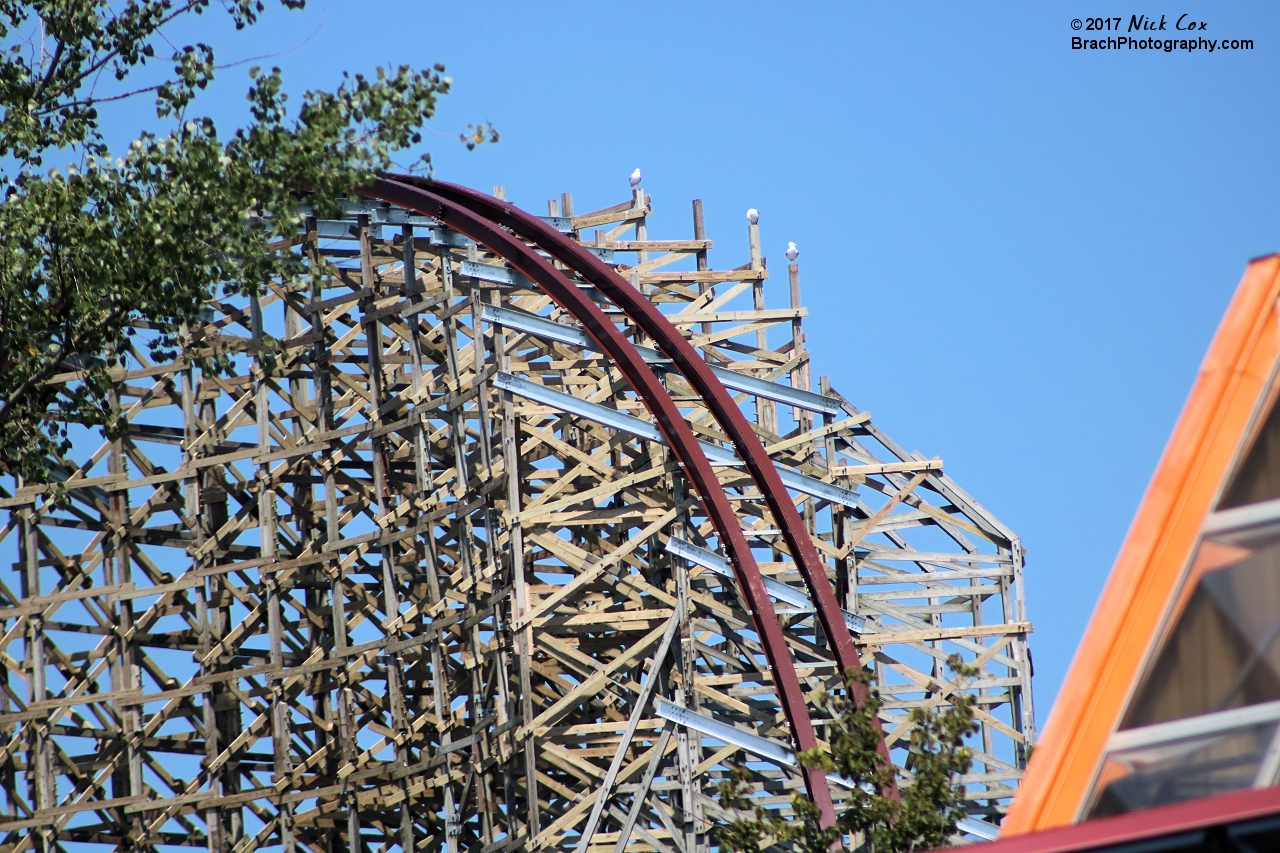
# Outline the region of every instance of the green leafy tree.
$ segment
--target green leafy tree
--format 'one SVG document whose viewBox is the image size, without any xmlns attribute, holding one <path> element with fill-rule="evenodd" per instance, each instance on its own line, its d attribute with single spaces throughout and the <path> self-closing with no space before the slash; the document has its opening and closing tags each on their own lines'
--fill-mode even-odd
<svg viewBox="0 0 1280 853">
<path fill-rule="evenodd" d="M 714 830 L 720 849 L 729 853 L 756 853 L 768 847 L 815 853 L 843 848 L 844 839 L 854 839 L 870 853 L 908 853 L 944 846 L 966 813 L 961 803 L 965 792 L 957 779 L 971 767 L 972 755 L 963 739 L 975 730 L 973 696 L 955 693 L 944 710 L 913 708 L 905 768 L 912 778 L 902 785 L 898 798 L 888 796 L 896 771 L 876 749 L 881 735 L 878 714 L 884 703 L 877 690 L 870 689 L 868 700 L 858 705 L 850 698 L 854 684 L 871 685 L 871 674 L 861 669 L 846 672 L 846 691 L 839 695 L 823 694 L 818 703 L 830 713 L 829 750 L 818 748 L 799 754 L 802 765 L 840 775 L 851 784 L 835 825 L 822 829 L 817 808 L 802 795 L 793 797 L 793 819 L 782 818 L 751 801 L 749 770 L 735 766 L 729 780 L 720 784 L 719 802 L 735 818 Z M 977 672 L 955 655 L 947 663 L 960 679 L 972 677 Z"/>
<path fill-rule="evenodd" d="M 299 190 L 318 212 L 336 213 L 336 202 L 392 166 L 393 155 L 421 142 L 421 131 L 451 84 L 442 67 L 379 69 L 373 77 L 347 76 L 335 91 L 307 92 L 291 113 L 280 70 L 249 69 L 250 123 L 222 136 L 211 119 L 194 114 L 194 101 L 218 70 L 212 47 L 199 43 L 172 52 L 172 75 L 156 85 L 95 97 L 103 84 L 126 90 L 176 20 L 208 11 L 209 0 L 49 0 L 29 3 L 0 0 L 0 293 L 0 468 L 34 483 L 49 482 L 57 455 L 70 448 L 69 424 L 97 425 L 113 436 L 124 426 L 110 395 L 117 355 L 149 349 L 152 358 L 173 357 L 185 324 L 216 294 L 256 293 L 266 282 L 311 274 L 296 255 L 279 249 L 299 226 Z M 154 95 L 158 130 L 142 134 L 118 157 L 108 150 L 98 109 L 105 101 Z M 238 29 L 255 23 L 265 7 L 257 0 L 221 0 Z M 470 126 L 462 142 L 497 141 L 491 125 Z M 149 329 L 145 346 L 134 341 L 136 328 Z M 286 8 L 301 8 L 304 0 L 280 0 Z M 69 165 L 44 171 L 53 158 Z M 414 168 L 430 168 L 426 156 Z"/>
</svg>

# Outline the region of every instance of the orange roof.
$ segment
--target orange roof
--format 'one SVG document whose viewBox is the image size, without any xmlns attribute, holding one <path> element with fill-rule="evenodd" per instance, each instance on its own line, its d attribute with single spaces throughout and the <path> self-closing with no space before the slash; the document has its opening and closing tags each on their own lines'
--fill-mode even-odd
<svg viewBox="0 0 1280 853">
<path fill-rule="evenodd" d="M 1205 519 L 1214 504 L 1265 402 L 1280 356 L 1280 254 L 1251 261 L 1221 323 L 1131 527 L 1060 692 L 1044 736 L 1032 756 L 1022 786 L 1002 826 L 1002 837 L 1071 824 L 1080 820 L 1107 746 L 1153 647 L 1188 590 L 1189 561 Z"/>
</svg>

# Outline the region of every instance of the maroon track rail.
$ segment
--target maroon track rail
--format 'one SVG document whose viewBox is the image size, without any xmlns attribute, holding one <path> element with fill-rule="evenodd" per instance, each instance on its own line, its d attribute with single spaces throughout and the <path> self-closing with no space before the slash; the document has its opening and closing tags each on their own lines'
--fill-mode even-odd
<svg viewBox="0 0 1280 853">
<path fill-rule="evenodd" d="M 798 750 L 809 750 L 818 744 L 800 683 L 757 564 L 725 494 L 692 431 L 664 387 L 634 347 L 595 303 L 532 249 L 487 218 L 428 190 L 396 181 L 379 179 L 363 193 L 434 218 L 493 250 L 540 287 L 563 309 L 573 316 L 616 365 L 656 419 L 658 427 L 703 500 L 709 517 L 726 547 L 738 583 L 747 600 Z M 821 769 L 801 768 L 810 799 L 820 808 L 822 825 L 831 825 L 836 818 L 828 782 Z"/>
<path fill-rule="evenodd" d="M 459 185 L 396 175 L 389 177 L 396 182 L 425 187 L 511 229 L 575 271 L 599 289 L 655 341 L 700 396 L 734 446 L 769 507 L 809 589 L 820 622 L 833 647 L 840 669 L 861 668 L 861 662 L 823 563 L 788 492 L 758 436 L 730 394 L 693 347 L 670 321 L 626 280 L 580 244 L 512 204 Z M 860 705 L 867 698 L 867 686 L 854 682 L 852 699 Z M 892 765 L 883 731 L 877 748 L 888 765 Z M 885 794 L 898 797 L 896 778 Z"/>
</svg>

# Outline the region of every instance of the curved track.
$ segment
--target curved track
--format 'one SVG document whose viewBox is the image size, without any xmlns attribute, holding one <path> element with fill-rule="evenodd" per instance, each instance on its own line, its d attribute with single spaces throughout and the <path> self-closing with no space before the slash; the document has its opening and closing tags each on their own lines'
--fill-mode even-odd
<svg viewBox="0 0 1280 853">
<path fill-rule="evenodd" d="M 817 746 L 812 724 L 790 654 L 776 620 L 768 616 L 774 610 L 748 543 L 708 460 L 674 402 L 631 343 L 625 339 L 599 307 L 534 251 L 486 220 L 455 203 L 420 188 L 383 179 L 368 189 L 369 195 L 433 217 L 486 246 L 540 286 L 577 321 L 616 364 L 656 418 L 659 427 L 699 492 L 733 565 L 764 646 L 798 750 L 808 750 Z M 824 773 L 805 767 L 803 771 L 810 798 L 819 806 L 825 826 L 834 822 L 830 789 Z M 665 330 L 658 326 L 660 347 L 672 349 L 680 334 L 668 325 Z M 600 277 L 612 298 L 629 288 L 624 282 L 620 288 L 607 276 Z M 821 580 L 833 607 L 836 603 L 824 574 Z M 848 649 L 853 650 L 848 629 L 839 621 Z M 777 475 L 769 462 L 766 468 L 776 481 Z M 547 239 L 543 241 L 555 245 L 560 241 Z M 763 447 L 754 442 L 763 457 Z"/>
<path fill-rule="evenodd" d="M 479 211 L 506 226 L 583 276 L 623 309 L 627 316 L 655 341 L 702 398 L 733 445 L 763 495 L 808 588 L 824 632 L 833 645 L 837 660 L 843 670 L 863 667 L 819 555 L 790 496 L 761 441 L 730 394 L 691 345 L 659 310 L 647 299 L 590 251 L 514 205 L 454 184 L 437 182 L 429 184 L 435 191 Z M 853 684 L 855 702 L 865 701 L 867 689 L 860 683 Z M 882 738 L 878 749 L 888 761 L 888 750 Z M 896 797 L 896 780 L 888 793 Z"/>
</svg>

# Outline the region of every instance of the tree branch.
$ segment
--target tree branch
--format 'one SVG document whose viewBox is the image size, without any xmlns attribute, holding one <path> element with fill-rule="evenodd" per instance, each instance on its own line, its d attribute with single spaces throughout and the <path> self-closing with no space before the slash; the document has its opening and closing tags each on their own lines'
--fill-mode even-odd
<svg viewBox="0 0 1280 853">
<path fill-rule="evenodd" d="M 51 82 L 58 68 L 65 46 L 63 41 L 60 38 L 52 58 L 47 72 L 37 87 L 32 97 L 32 103 L 38 103 L 40 98 L 44 91 Z"/>
<path fill-rule="evenodd" d="M 100 98 L 91 97 L 58 105 L 45 110 L 40 110 L 35 114 L 42 114 L 69 107 L 85 106 L 116 101 L 152 91 L 156 91 L 166 86 L 177 84 L 177 80 L 167 80 L 162 83 L 142 88 L 126 93 Z M 290 53 L 305 45 L 319 32 L 323 25 L 323 21 L 312 33 L 299 43 L 287 49 L 268 54 L 250 57 L 214 66 L 214 70 L 223 70 L 257 61 L 273 58 Z M 438 135 L 449 136 L 442 133 Z"/>
<path fill-rule="evenodd" d="M 78 87 L 82 82 L 120 54 L 120 49 L 116 48 L 107 52 L 64 84 L 53 94 L 54 98 L 60 97 L 68 93 L 68 86 Z M 155 35 L 165 26 L 180 16 L 191 11 L 194 4 L 189 2 L 157 23 L 140 42 L 144 41 Z M 91 99 L 86 101 L 74 102 L 70 104 L 60 104 L 55 108 L 40 111 L 40 113 L 50 112 L 54 109 L 60 109 L 65 106 L 80 105 L 97 102 Z M 63 46 L 60 41 L 59 50 Z M 148 91 L 144 89 L 139 91 Z"/>
<path fill-rule="evenodd" d="M 0 424 L 6 422 L 17 403 L 30 393 L 32 389 L 47 379 L 55 372 L 69 352 L 73 351 L 76 338 L 72 334 L 63 344 L 56 355 L 41 368 L 26 379 L 0 403 Z M 116 308 L 100 321 L 100 325 L 110 325 L 124 313 L 122 309 Z"/>
</svg>

